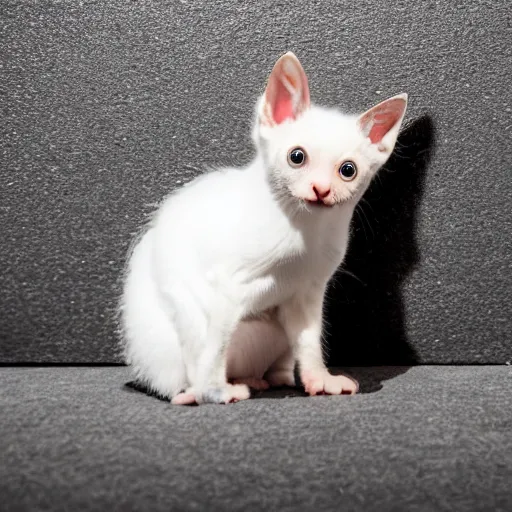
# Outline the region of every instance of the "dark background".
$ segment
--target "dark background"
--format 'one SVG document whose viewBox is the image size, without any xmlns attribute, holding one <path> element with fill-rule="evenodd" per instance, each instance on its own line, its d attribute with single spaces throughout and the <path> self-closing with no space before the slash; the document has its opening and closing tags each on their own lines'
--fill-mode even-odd
<svg viewBox="0 0 512 512">
<path fill-rule="evenodd" d="M 512 24 L 509 1 L 406 2 L 402 1 L 345 2 L 115 1 L 24 2 L 4 0 L 0 7 L 1 99 L 0 177 L 0 362 L 120 362 L 113 320 L 125 256 L 130 240 L 164 194 L 199 174 L 205 165 L 247 163 L 254 152 L 248 138 L 254 104 L 276 59 L 287 50 L 295 51 L 308 73 L 313 101 L 357 113 L 398 92 L 409 92 L 408 126 L 401 136 L 396 153 L 370 189 L 355 218 L 353 243 L 345 267 L 353 276 L 342 271 L 329 292 L 328 325 L 330 364 L 503 363 L 511 360 L 512 213 L 511 144 Z"/>
</svg>

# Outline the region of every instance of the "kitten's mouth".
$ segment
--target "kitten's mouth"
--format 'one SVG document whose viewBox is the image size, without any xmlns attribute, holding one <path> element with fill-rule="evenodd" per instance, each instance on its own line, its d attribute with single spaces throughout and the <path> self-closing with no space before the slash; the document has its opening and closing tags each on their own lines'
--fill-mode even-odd
<svg viewBox="0 0 512 512">
<path fill-rule="evenodd" d="M 320 207 L 329 208 L 333 206 L 332 204 L 328 204 L 319 199 L 314 201 L 307 199 L 306 200 L 307 204 L 316 207 Z"/>
</svg>

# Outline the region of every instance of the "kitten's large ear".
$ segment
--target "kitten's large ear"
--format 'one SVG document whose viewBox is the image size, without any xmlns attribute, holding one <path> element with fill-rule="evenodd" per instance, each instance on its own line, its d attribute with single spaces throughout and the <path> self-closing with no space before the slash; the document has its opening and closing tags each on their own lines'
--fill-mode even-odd
<svg viewBox="0 0 512 512">
<path fill-rule="evenodd" d="M 269 78 L 265 92 L 260 107 L 259 118 L 261 125 L 272 126 L 280 124 L 286 120 L 291 120 L 295 119 L 310 106 L 310 98 L 307 78 L 303 69 L 298 59 L 292 52 L 288 52 L 279 58 L 274 66 Z"/>
<path fill-rule="evenodd" d="M 360 128 L 365 136 L 369 138 L 372 144 L 376 145 L 379 152 L 390 154 L 393 150 L 407 106 L 407 94 L 404 93 L 393 97 L 382 102 L 370 109 L 359 117 L 358 122 Z"/>
</svg>

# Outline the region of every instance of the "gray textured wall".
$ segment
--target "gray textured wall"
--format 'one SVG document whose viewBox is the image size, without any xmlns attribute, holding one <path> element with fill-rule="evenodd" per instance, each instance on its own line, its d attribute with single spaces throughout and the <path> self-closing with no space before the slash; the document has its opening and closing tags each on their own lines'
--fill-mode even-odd
<svg viewBox="0 0 512 512">
<path fill-rule="evenodd" d="M 0 5 L 1 57 L 0 290 L 0 361 L 118 362 L 112 315 L 118 292 L 118 280 L 130 239 L 162 195 L 201 172 L 203 165 L 247 162 L 252 153 L 248 133 L 253 105 L 276 58 L 287 49 L 296 52 L 308 72 L 314 101 L 359 112 L 390 95 L 403 91 L 410 93 L 409 128 L 401 138 L 398 152 L 375 183 L 354 223 L 354 243 L 346 265 L 359 279 L 341 274 L 329 296 L 330 362 L 339 364 L 403 362 L 504 362 L 512 359 L 511 272 L 511 28 L 509 1 L 423 1 L 322 2 L 138 1 L 8 1 Z"/>
</svg>

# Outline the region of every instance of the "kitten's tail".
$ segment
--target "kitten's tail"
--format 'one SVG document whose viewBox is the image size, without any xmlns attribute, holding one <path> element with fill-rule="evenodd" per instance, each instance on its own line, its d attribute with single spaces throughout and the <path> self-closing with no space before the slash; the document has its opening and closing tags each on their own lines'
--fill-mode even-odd
<svg viewBox="0 0 512 512">
<path fill-rule="evenodd" d="M 134 249 L 129 264 L 124 287 L 121 311 L 121 322 L 124 341 L 124 355 L 127 363 L 131 364 L 138 382 L 164 398 L 171 398 L 187 387 L 185 367 L 182 356 L 182 350 L 176 330 L 170 319 L 162 307 L 156 287 L 151 274 L 151 249 L 152 231 L 149 229 Z"/>
</svg>

